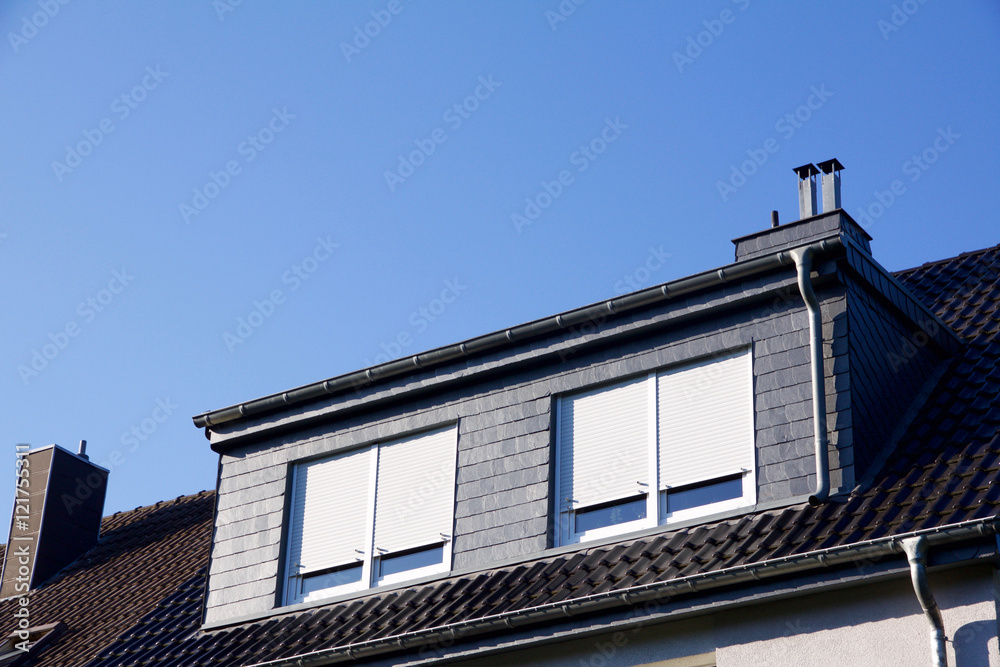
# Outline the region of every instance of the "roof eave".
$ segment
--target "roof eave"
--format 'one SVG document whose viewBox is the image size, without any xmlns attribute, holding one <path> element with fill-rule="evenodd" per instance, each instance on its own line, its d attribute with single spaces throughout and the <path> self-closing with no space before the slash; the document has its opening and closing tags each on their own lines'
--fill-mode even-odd
<svg viewBox="0 0 1000 667">
<path fill-rule="evenodd" d="M 619 315 L 727 283 L 744 279 L 795 264 L 788 249 L 766 256 L 730 264 L 625 295 L 558 314 L 400 359 L 391 361 L 224 408 L 199 414 L 192 418 L 196 427 L 205 428 L 207 437 L 212 427 L 271 412 L 334 394 L 357 390 L 384 379 L 401 376 L 453 361 L 457 359 L 519 343 L 613 315 Z M 827 254 L 844 248 L 843 236 L 835 234 L 809 244 L 816 253 Z"/>
</svg>

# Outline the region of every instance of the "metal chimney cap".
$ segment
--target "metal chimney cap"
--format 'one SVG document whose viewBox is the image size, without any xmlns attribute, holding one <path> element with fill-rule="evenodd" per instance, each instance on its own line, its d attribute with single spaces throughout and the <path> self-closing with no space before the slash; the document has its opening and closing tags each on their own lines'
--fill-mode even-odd
<svg viewBox="0 0 1000 667">
<path fill-rule="evenodd" d="M 835 158 L 821 162 L 819 162 L 817 166 L 822 170 L 824 174 L 828 174 L 834 171 L 840 171 L 844 169 L 844 166 Z"/>
<path fill-rule="evenodd" d="M 797 167 L 792 170 L 803 180 L 820 173 L 816 166 L 811 163 Z"/>
</svg>

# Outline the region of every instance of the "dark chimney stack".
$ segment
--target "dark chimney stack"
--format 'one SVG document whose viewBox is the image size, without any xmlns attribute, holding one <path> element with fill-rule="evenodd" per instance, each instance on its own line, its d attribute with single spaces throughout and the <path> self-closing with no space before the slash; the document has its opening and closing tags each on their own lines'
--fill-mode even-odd
<svg viewBox="0 0 1000 667">
<path fill-rule="evenodd" d="M 28 451 L 28 445 L 17 445 L 17 482 L 14 505 L 0 583 L 0 598 L 19 597 L 36 588 L 77 559 L 98 542 L 109 471 L 89 461 L 85 453 L 85 441 L 81 441 L 79 455 L 54 445 Z"/>
</svg>

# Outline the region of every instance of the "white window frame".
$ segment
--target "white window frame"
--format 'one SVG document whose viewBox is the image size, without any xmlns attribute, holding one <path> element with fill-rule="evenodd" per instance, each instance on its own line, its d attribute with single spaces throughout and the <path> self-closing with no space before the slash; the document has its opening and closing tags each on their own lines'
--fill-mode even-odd
<svg viewBox="0 0 1000 667">
<path fill-rule="evenodd" d="M 559 544 L 572 544 L 600 539 L 663 525 L 667 525 L 754 505 L 756 501 L 756 460 L 752 348 L 746 347 L 725 351 L 651 372 L 645 375 L 647 408 L 647 429 L 648 467 L 646 471 L 646 518 L 577 532 L 575 528 L 577 506 L 573 506 L 562 489 L 564 459 L 563 454 L 562 413 L 564 401 L 591 389 L 586 389 L 561 396 L 556 402 L 555 426 L 556 430 L 556 487 L 557 539 Z M 742 496 L 667 513 L 665 503 L 670 490 L 660 490 L 659 465 L 659 414 L 658 379 L 663 372 L 729 359 L 743 355 L 746 357 L 748 397 L 745 408 L 750 429 L 746 445 L 751 450 L 746 453 L 748 465 L 737 472 L 731 468 L 721 471 L 717 477 L 706 477 L 693 483 L 707 483 L 740 474 L 742 483 Z M 633 381 L 633 376 L 605 386 L 609 390 Z M 615 501 L 613 497 L 596 505 Z"/>
<path fill-rule="evenodd" d="M 305 464 L 316 463 L 316 459 L 298 462 L 292 465 L 292 483 L 289 499 L 289 531 L 284 543 L 288 555 L 285 570 L 285 587 L 284 596 L 286 605 L 323 599 L 328 597 L 406 581 L 429 575 L 451 571 L 453 536 L 451 532 L 454 521 L 458 431 L 456 423 L 366 445 L 356 450 L 363 450 L 369 458 L 369 480 L 365 507 L 366 515 L 363 553 L 359 553 L 356 562 L 363 567 L 360 581 L 322 588 L 305 595 L 304 586 L 308 577 L 331 569 L 351 567 L 352 563 L 332 563 L 303 572 L 290 553 L 293 532 L 301 519 L 296 514 L 296 498 L 297 480 Z M 451 440 L 446 469 L 446 478 L 440 482 L 447 486 L 449 524 L 448 533 L 440 533 L 440 540 L 428 540 L 410 545 L 391 553 L 380 551 L 374 543 L 376 514 L 379 455 L 381 449 L 401 441 L 436 434 L 447 434 Z M 442 546 L 442 562 L 378 577 L 377 575 L 382 557 L 438 545 Z M 341 452 L 320 460 L 331 460 Z"/>
</svg>

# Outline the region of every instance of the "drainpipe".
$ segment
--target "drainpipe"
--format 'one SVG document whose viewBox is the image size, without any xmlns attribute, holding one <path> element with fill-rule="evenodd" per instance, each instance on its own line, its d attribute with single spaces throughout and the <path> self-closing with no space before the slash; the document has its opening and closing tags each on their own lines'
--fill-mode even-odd
<svg viewBox="0 0 1000 667">
<path fill-rule="evenodd" d="M 932 627 L 930 632 L 933 667 L 947 667 L 946 648 L 946 640 L 942 615 L 930 588 L 927 577 L 926 566 L 928 547 L 926 537 L 922 535 L 903 539 L 902 546 L 909 562 L 912 584 L 919 602 Z"/>
<path fill-rule="evenodd" d="M 808 246 L 788 251 L 796 265 L 798 285 L 806 305 L 809 318 L 809 327 L 814 434 L 816 466 L 816 486 L 814 492 L 809 498 L 809 503 L 814 507 L 826 501 L 830 488 L 830 482 L 824 376 L 823 372 L 822 327 L 820 307 L 812 286 L 810 275 L 812 269 L 813 247 Z"/>
</svg>

